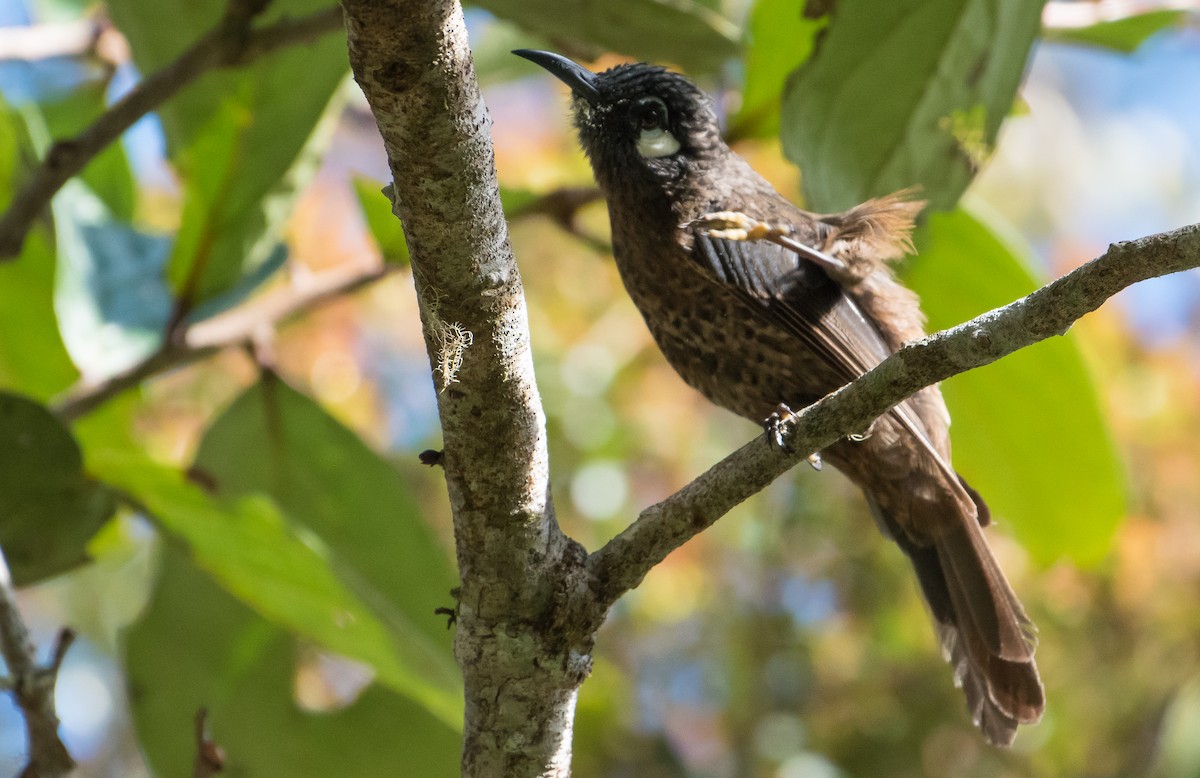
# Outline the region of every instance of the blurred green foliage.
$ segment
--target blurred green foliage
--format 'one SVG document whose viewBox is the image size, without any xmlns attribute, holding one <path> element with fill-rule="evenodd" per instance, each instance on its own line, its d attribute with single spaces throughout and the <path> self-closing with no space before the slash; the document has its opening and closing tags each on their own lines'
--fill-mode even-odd
<svg viewBox="0 0 1200 778">
<path fill-rule="evenodd" d="M 129 388 L 68 427 L 51 410 L 82 370 L 86 392 L 163 345 L 168 314 L 191 313 L 184 325 L 259 312 L 330 267 L 408 264 L 408 245 L 374 179 L 386 176 L 369 116 L 339 95 L 346 76 L 344 39 L 334 35 L 195 82 L 159 112 L 177 185 L 164 191 L 129 168 L 134 155 L 114 146 L 55 200 L 53 226 L 37 224 L 19 259 L 0 268 L 0 543 L 22 584 L 97 560 L 36 588 L 50 612 L 90 611 L 78 623 L 99 647 L 123 629 L 118 653 L 135 731 L 130 733 L 156 775 L 182 774 L 194 756 L 192 717 L 201 705 L 237 776 L 455 775 L 462 692 L 440 608 L 453 605 L 453 554 L 443 480 L 416 464 L 416 451 L 437 445 L 435 397 L 407 269 L 372 289 Z M 799 469 L 670 557 L 613 610 L 579 701 L 575 757 L 579 776 L 1012 776 L 1197 774 L 1200 552 L 1185 528 L 1200 492 L 1188 475 L 1200 433 L 1194 378 L 1181 363 L 1152 363 L 1116 322 L 1108 320 L 945 383 L 958 465 L 995 508 L 997 551 L 1042 630 L 1041 662 L 1051 703 L 1045 720 L 1004 753 L 985 746 L 968 721 L 900 553 L 876 533 L 861 499 L 838 474 Z M 498 165 L 525 287 L 561 523 L 590 549 L 620 530 L 639 509 L 673 491 L 758 430 L 704 404 L 662 363 L 605 254 L 605 217 L 599 202 L 564 213 L 537 207 L 541 191 L 590 185 L 559 99 L 508 81 L 531 70 L 500 53 L 519 43 L 668 60 L 704 78 L 745 154 L 773 181 L 792 181 L 778 148 L 799 164 L 806 202 L 828 210 L 914 184 L 933 203 L 902 274 L 921 294 L 933 328 L 949 326 L 1026 293 L 1040 282 L 1025 248 L 959 201 L 1010 113 L 1042 3 L 946 0 L 817 3 L 765 0 L 750 3 L 642 0 L 582 6 L 488 1 L 472 17 L 478 67 L 494 110 Z M 0 204 L 6 205 L 49 139 L 78 131 L 103 109 L 106 79 L 0 114 Z M 160 68 L 215 23 L 223 2 L 111 0 L 107 6 L 143 75 Z M 1129 49 L 1175 19 L 1145 16 L 1068 33 L 1072 40 Z M 317 0 L 276 0 L 264 22 L 324 8 Z M 132 774 L 137 757 L 110 752 L 96 774 Z M 56 18 L 83 5 L 54 3 Z"/>
<path fill-rule="evenodd" d="M 738 27 L 707 3 L 696 0 L 611 0 L 607 2 L 577 4 L 566 14 L 557 0 L 480 0 L 474 4 L 545 39 L 577 44 L 594 51 L 613 50 L 639 59 L 672 61 L 696 72 L 715 72 L 738 51 Z"/>
<path fill-rule="evenodd" d="M 781 96 L 788 78 L 811 56 L 817 36 L 826 27 L 827 17 L 809 18 L 803 15 L 798 4 L 789 0 L 761 0 L 752 6 L 746 29 L 745 72 L 739 112 L 732 122 L 731 134 L 743 137 L 750 135 L 775 135 L 779 133 L 779 113 Z"/>
<path fill-rule="evenodd" d="M 1107 556 L 1118 524 L 1125 511 L 1124 476 L 1089 371 L 1071 335 L 1032 346 L 988 366 L 945 381 L 941 387 L 955 423 L 951 428 L 956 468 L 985 495 L 995 518 L 1010 525 L 1026 550 L 1044 565 L 1066 556 L 1078 564 L 1096 565 Z M 979 218 L 963 210 L 931 215 L 914 239 L 917 253 L 907 267 L 903 279 L 921 295 L 931 330 L 944 329 L 1024 296 L 1041 285 L 1017 257 L 1029 252 L 1017 252 L 997 238 Z M 1064 483 L 1061 464 L 1066 462 L 1089 477 Z M 1039 419 L 1037 435 L 1031 435 L 1021 421 L 1034 415 Z M 1084 525 L 1079 522 L 1080 514 L 1090 517 Z"/>
<path fill-rule="evenodd" d="M 0 332 L 9 334 L 0 341 L 0 384 L 44 400 L 68 386 L 78 375 L 63 345 L 53 304 L 55 267 L 52 244 L 44 227 L 39 225 L 28 235 L 18 261 L 0 264 Z M 33 152 L 33 143 L 20 116 L 8 105 L 0 105 L 0 205 L 6 209 L 22 180 L 23 170 Z"/>
<path fill-rule="evenodd" d="M 262 264 L 275 251 L 279 236 L 296 196 L 312 176 L 329 136 L 319 121 L 347 70 L 344 43 L 332 35 L 313 43 L 291 48 L 231 71 L 208 73 L 166 104 L 160 114 L 172 162 L 181 174 L 184 191 L 183 210 L 167 275 L 183 306 L 188 309 L 233 287 L 243 275 Z M 135 64 L 144 73 L 151 73 L 169 63 L 218 21 L 227 4 L 222 0 L 176 0 L 150 3 L 139 0 L 113 0 L 107 4 L 115 22 L 129 40 Z M 263 20 L 300 16 L 328 7 L 324 0 L 289 0 L 272 4 Z"/>
<path fill-rule="evenodd" d="M 106 482 L 142 501 L 133 505 L 187 545 L 195 562 L 232 593 L 269 619 L 325 647 L 368 664 L 378 673 L 381 682 L 420 701 L 431 712 L 452 723 L 460 720 L 459 690 L 445 654 L 426 645 L 426 640 L 397 615 L 375 613 L 360 593 L 341 579 L 350 572 L 339 565 L 319 535 L 285 518 L 271 500 L 255 495 L 227 502 L 210 499 L 202 487 L 188 482 L 179 470 L 149 464 L 140 457 L 95 456 L 92 465 Z"/>
<path fill-rule="evenodd" d="M 39 402 L 14 394 L 0 392 L 0 517 L 0 540 L 14 584 L 27 585 L 76 567 L 86 562 L 86 543 L 114 513 L 114 502 L 109 491 L 84 475 L 80 449 L 66 427 Z"/>
<path fill-rule="evenodd" d="M 409 255 L 402 225 L 392 212 L 390 200 L 376 181 L 365 178 L 356 178 L 353 183 L 355 193 L 369 232 L 374 239 L 384 260 L 404 266 L 409 265 Z"/>
<path fill-rule="evenodd" d="M 177 548 L 168 544 L 161 556 L 162 572 L 149 609 L 125 637 L 125 654 L 135 701 L 134 716 L 149 760 L 160 775 L 179 775 L 194 760 L 195 748 L 191 718 L 202 706 L 207 710 L 213 738 L 232 756 L 231 765 L 244 775 L 285 775 L 300 778 L 340 775 L 384 775 L 402 765 L 405 771 L 432 778 L 456 775 L 457 731 L 429 715 L 425 707 L 382 686 L 372 686 L 355 700 L 327 709 L 302 710 L 294 703 L 295 665 L 305 655 L 287 629 L 276 626 L 220 588 Z"/>
<path fill-rule="evenodd" d="M 916 185 L 936 209 L 950 209 L 965 189 L 991 145 L 1012 104 L 1040 19 L 1043 0 L 1016 0 L 1004 4 L 988 0 L 905 0 L 884 4 L 863 0 L 838 1 L 834 21 L 811 59 L 788 84 L 783 97 L 784 152 L 802 169 L 806 202 L 817 211 L 842 210 L 867 199 Z M 965 133 L 954 131 L 954 116 L 978 116 Z"/>
</svg>

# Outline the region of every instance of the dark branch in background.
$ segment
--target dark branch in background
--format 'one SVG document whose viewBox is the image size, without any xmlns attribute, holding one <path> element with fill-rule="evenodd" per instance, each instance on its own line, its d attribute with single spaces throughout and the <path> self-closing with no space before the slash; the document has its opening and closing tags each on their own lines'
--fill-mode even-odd
<svg viewBox="0 0 1200 778">
<path fill-rule="evenodd" d="M 54 696 L 58 673 L 66 653 L 74 639 L 74 633 L 65 629 L 60 633 L 50 662 L 44 666 L 39 665 L 25 624 L 18 609 L 7 563 L 0 551 L 0 645 L 8 672 L 6 684 L 22 714 L 27 729 L 28 761 L 19 778 L 55 778 L 68 775 L 76 765 L 57 733 L 59 722 L 56 714 Z"/>
<path fill-rule="evenodd" d="M 137 121 L 205 73 L 219 68 L 241 66 L 261 56 L 284 47 L 314 40 L 327 33 L 341 28 L 341 9 L 337 6 L 292 20 L 285 20 L 257 29 L 250 28 L 253 20 L 268 4 L 263 0 L 231 0 L 227 11 L 219 22 L 169 65 L 149 76 L 75 138 L 55 142 L 40 165 L 0 219 L 0 262 L 18 256 L 29 229 L 57 191 L 92 159 Z"/>
<path fill-rule="evenodd" d="M 1105 254 L 1021 299 L 950 329 L 909 344 L 862 377 L 800 412 L 785 439 L 794 453 L 785 453 L 767 442 L 765 435 L 742 447 L 674 495 L 642 512 L 635 522 L 588 558 L 593 591 L 603 612 L 624 593 L 638 584 L 654 565 L 736 505 L 755 494 L 814 451 L 820 450 L 846 435 L 864 429 L 888 409 L 924 387 L 987 364 L 1054 335 L 1064 334 L 1078 318 L 1100 307 L 1109 298 L 1135 282 L 1200 267 L 1200 224 L 1111 246 Z"/>
<path fill-rule="evenodd" d="M 77 386 L 54 406 L 54 411 L 65 421 L 77 419 L 117 395 L 164 371 L 194 362 L 226 348 L 252 345 L 292 318 L 372 284 L 400 268 L 395 264 L 370 269 L 342 268 L 323 272 L 299 287 L 292 287 L 269 293 L 255 301 L 187 327 L 160 349 L 129 369 L 100 383 Z"/>
<path fill-rule="evenodd" d="M 591 186 L 582 187 L 563 187 L 546 192 L 535 199 L 512 210 L 508 215 L 510 221 L 536 215 L 546 216 L 561 229 L 582 241 L 595 251 L 602 253 L 612 252 L 610 244 L 582 229 L 578 222 L 579 211 L 589 204 L 601 199 L 601 194 L 598 188 Z"/>
</svg>

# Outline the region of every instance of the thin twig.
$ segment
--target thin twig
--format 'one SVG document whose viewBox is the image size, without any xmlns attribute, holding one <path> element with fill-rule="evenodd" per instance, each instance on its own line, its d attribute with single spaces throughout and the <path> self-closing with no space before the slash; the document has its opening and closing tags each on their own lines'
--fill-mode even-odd
<svg viewBox="0 0 1200 778">
<path fill-rule="evenodd" d="M 602 195 L 597 187 L 562 187 L 546 192 L 531 201 L 514 208 L 506 214 L 511 222 L 538 215 L 547 217 L 558 227 L 582 242 L 595 252 L 603 254 L 612 253 L 610 243 L 586 230 L 579 224 L 578 214 L 584 207 L 600 199 Z"/>
<path fill-rule="evenodd" d="M 229 347 L 253 344 L 266 330 L 272 330 L 294 317 L 374 283 L 399 268 L 395 264 L 366 269 L 350 268 L 327 271 L 309 280 L 301 287 L 291 287 L 268 294 L 254 303 L 237 308 L 190 326 L 179 336 L 134 366 L 99 383 L 80 385 L 71 390 L 53 409 L 60 417 L 68 421 L 79 418 L 115 396 L 166 370 L 189 364 Z"/>
<path fill-rule="evenodd" d="M 193 774 L 194 778 L 209 778 L 223 771 L 226 757 L 223 749 L 211 739 L 207 731 L 207 718 L 208 712 L 206 708 L 201 707 L 197 712 L 194 718 L 194 730 L 196 746 Z"/>
<path fill-rule="evenodd" d="M 29 755 L 26 765 L 19 778 L 55 778 L 68 775 L 76 764 L 58 735 L 59 722 L 55 710 L 54 691 L 61 664 L 75 636 L 70 629 L 60 631 L 49 665 L 39 666 L 26 626 L 17 607 L 10 571 L 0 551 L 0 646 L 9 674 L 7 686 L 13 694 L 26 725 Z"/>
<path fill-rule="evenodd" d="M 677 493 L 642 512 L 637 520 L 587 559 L 592 580 L 591 588 L 601 609 L 591 616 L 600 618 L 620 595 L 639 584 L 645 575 L 668 554 L 801 461 L 852 432 L 866 428 L 871 421 L 922 388 L 989 363 L 1049 337 L 1065 333 L 1077 319 L 1094 310 L 1119 291 L 1137 282 L 1200 266 L 1200 224 L 1110 246 L 1108 252 L 1027 296 L 955 327 L 908 344 L 865 375 L 800 412 L 785 439 L 792 453 L 786 453 L 760 436 L 726 458 Z"/>
<path fill-rule="evenodd" d="M 19 254 L 29 229 L 57 191 L 92 159 L 137 121 L 205 73 L 218 68 L 242 65 L 268 53 L 288 46 L 309 42 L 341 27 L 341 8 L 336 6 L 293 20 L 286 19 L 259 29 L 250 29 L 253 18 L 266 3 L 231 0 L 230 9 L 220 21 L 174 61 L 148 77 L 76 137 L 55 142 L 42 162 L 0 219 L 0 262 L 14 258 Z"/>
</svg>

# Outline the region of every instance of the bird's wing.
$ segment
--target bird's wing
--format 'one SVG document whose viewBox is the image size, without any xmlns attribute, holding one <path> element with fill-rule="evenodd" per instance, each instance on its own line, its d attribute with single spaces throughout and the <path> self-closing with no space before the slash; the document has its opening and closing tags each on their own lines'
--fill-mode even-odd
<svg viewBox="0 0 1200 778">
<path fill-rule="evenodd" d="M 877 365 L 890 353 L 880 333 L 843 289 L 819 267 L 788 248 L 770 242 L 715 238 L 699 230 L 694 233 L 694 256 L 705 273 L 725 287 L 761 307 L 764 315 L 792 334 L 823 359 L 845 384 Z"/>
<path fill-rule="evenodd" d="M 939 629 L 944 651 L 955 667 L 956 679 L 963 686 L 974 718 L 992 742 L 1010 744 L 1018 724 L 1038 721 L 1044 706 L 1044 694 L 1033 659 L 1034 643 L 1032 625 L 992 556 L 979 526 L 983 509 L 929 439 L 925 424 L 905 401 L 887 412 L 925 452 L 945 485 L 961 507 L 955 524 L 934 526 L 901 524 L 867 493 L 881 526 L 908 553 Z M 766 318 L 793 335 L 848 383 L 890 355 L 882 335 L 849 295 L 820 266 L 785 247 L 769 242 L 717 238 L 696 230 L 693 254 L 701 270 L 724 287 L 761 307 Z"/>
<path fill-rule="evenodd" d="M 725 287 L 761 307 L 764 315 L 796 337 L 814 353 L 820 356 L 845 385 L 880 363 L 890 352 L 881 334 L 850 296 L 815 263 L 787 248 L 771 242 L 717 238 L 699 229 L 694 231 L 694 256 L 702 271 Z M 957 475 L 931 442 L 924 425 L 907 404 L 900 404 L 889 412 L 927 451 L 952 484 L 960 483 Z"/>
</svg>

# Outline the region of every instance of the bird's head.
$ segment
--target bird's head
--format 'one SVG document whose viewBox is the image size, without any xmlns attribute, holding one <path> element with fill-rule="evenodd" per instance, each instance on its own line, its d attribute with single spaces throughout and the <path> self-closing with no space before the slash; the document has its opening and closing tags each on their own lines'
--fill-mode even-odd
<svg viewBox="0 0 1200 778">
<path fill-rule="evenodd" d="M 597 74 L 560 55 L 536 50 L 520 50 L 513 52 L 540 65 L 569 86 L 572 90 L 576 124 L 582 145 L 591 162 L 598 182 L 604 190 L 630 183 L 654 184 L 669 188 L 706 162 L 726 152 L 709 98 L 688 79 L 658 66 L 643 63 L 619 65 Z"/>
</svg>

